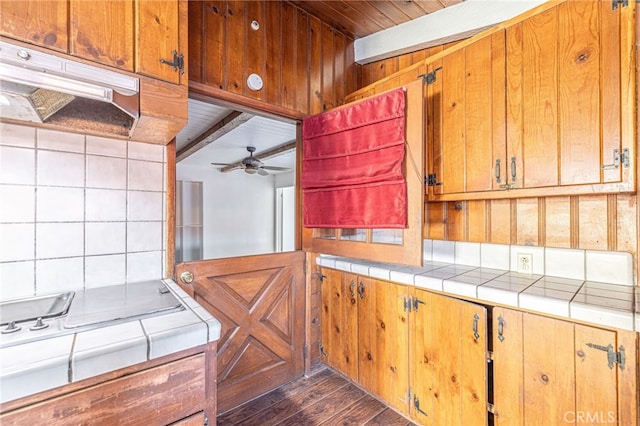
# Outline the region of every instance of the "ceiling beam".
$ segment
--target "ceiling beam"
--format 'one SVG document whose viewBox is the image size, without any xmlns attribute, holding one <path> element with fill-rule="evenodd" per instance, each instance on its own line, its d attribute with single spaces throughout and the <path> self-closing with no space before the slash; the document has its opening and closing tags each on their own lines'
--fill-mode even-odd
<svg viewBox="0 0 640 426">
<path fill-rule="evenodd" d="M 254 158 L 261 161 L 264 161 L 270 158 L 295 150 L 296 146 L 296 141 L 292 140 L 284 144 L 263 152 L 259 154 L 254 155 Z M 242 164 L 242 160 L 231 164 L 224 167 L 219 170 L 222 172 L 229 172 L 241 168 Z"/>
<path fill-rule="evenodd" d="M 199 136 L 189 143 L 176 154 L 176 162 L 178 162 L 185 159 L 196 152 L 243 124 L 254 116 L 251 114 L 238 111 L 233 111 L 219 121 L 214 124 L 206 130 Z"/>
<path fill-rule="evenodd" d="M 354 45 L 355 63 L 364 64 L 439 45 L 467 38 L 499 23 L 508 20 L 549 0 L 467 0 L 462 2 L 398 25 L 355 40 Z"/>
</svg>

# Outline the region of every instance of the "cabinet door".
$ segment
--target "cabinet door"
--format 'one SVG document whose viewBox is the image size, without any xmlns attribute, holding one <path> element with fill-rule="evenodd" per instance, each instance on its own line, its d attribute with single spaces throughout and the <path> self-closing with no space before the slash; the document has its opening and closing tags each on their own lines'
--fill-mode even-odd
<svg viewBox="0 0 640 426">
<path fill-rule="evenodd" d="M 67 27 L 68 17 L 67 0 L 35 1 L 29 1 L 21 0 L 13 1 L 1 0 L 0 5 L 0 34 L 44 47 L 68 53 L 68 42 Z"/>
<path fill-rule="evenodd" d="M 505 143 L 505 34 L 503 30 L 492 35 L 478 40 L 461 49 L 454 51 L 428 67 L 429 72 L 434 73 L 435 79 L 427 86 L 427 124 L 432 127 L 428 132 L 433 158 L 430 162 L 430 174 L 434 175 L 433 194 L 458 194 L 496 189 L 506 180 L 504 174 L 500 175 L 505 161 L 506 150 Z"/>
<path fill-rule="evenodd" d="M 71 0 L 69 5 L 70 15 L 70 53 L 79 57 L 128 71 L 133 71 L 134 33 L 134 0 L 104 1 Z"/>
<path fill-rule="evenodd" d="M 181 80 L 180 70 L 175 70 L 173 66 L 160 61 L 174 62 L 174 50 L 178 56 L 184 53 L 180 51 L 180 41 L 179 34 L 180 30 L 186 31 L 186 28 L 178 28 L 181 22 L 179 10 L 179 0 L 154 1 L 148 0 L 136 0 L 137 28 L 136 72 L 166 81 L 178 84 Z M 184 57 L 185 65 L 188 58 Z"/>
<path fill-rule="evenodd" d="M 324 362 L 353 380 L 358 381 L 357 316 L 357 305 L 356 296 L 357 276 L 330 269 L 322 269 L 323 278 L 321 286 L 322 302 L 321 319 L 322 341 L 322 349 L 321 354 Z"/>
<path fill-rule="evenodd" d="M 614 353 L 624 350 L 626 359 L 636 359 L 636 336 L 634 332 L 613 331 L 501 308 L 493 308 L 493 339 L 494 388 L 495 425 L 597 424 L 637 424 L 636 362 L 625 362 L 624 368 L 616 362 L 609 364 L 608 345 Z"/>
<path fill-rule="evenodd" d="M 633 29 L 631 23 L 635 1 L 615 9 L 605 2 L 567 1 L 507 28 L 507 125 L 509 166 L 515 169 L 515 178 L 510 182 L 514 188 L 531 188 L 623 182 L 630 184 L 628 175 L 633 172 L 634 144 L 632 127 L 634 103 L 628 94 L 633 93 Z M 622 156 L 626 148 L 629 153 L 630 166 L 626 167 L 621 163 L 614 167 L 614 149 Z M 619 191 L 615 186 L 608 190 Z"/>
<path fill-rule="evenodd" d="M 482 306 L 448 297 L 434 294 L 414 288 L 414 310 L 411 325 L 411 387 L 413 394 L 411 417 L 421 424 L 471 424 L 475 425 L 486 424 L 488 395 L 486 354 L 487 348 L 487 310 Z"/>
<path fill-rule="evenodd" d="M 404 304 L 408 294 L 406 287 L 376 280 L 359 278 L 359 292 L 362 296 L 359 301 L 360 383 L 364 388 L 376 395 L 401 412 L 408 413 L 408 381 L 409 377 L 408 364 L 408 322 Z"/>
</svg>

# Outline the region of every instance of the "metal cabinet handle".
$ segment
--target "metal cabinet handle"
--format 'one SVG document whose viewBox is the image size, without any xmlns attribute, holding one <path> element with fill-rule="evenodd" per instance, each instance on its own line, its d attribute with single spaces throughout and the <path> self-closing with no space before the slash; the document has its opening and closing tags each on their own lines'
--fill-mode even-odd
<svg viewBox="0 0 640 426">
<path fill-rule="evenodd" d="M 193 280 L 194 278 L 193 274 L 189 271 L 186 271 L 181 273 L 180 278 L 181 281 L 186 284 L 190 284 Z"/>
<path fill-rule="evenodd" d="M 478 339 L 480 336 L 478 332 L 478 321 L 480 318 L 478 314 L 476 313 L 475 313 L 473 318 L 474 318 L 472 326 L 472 329 L 475 340 L 479 340 Z"/>
<path fill-rule="evenodd" d="M 349 287 L 350 293 L 352 298 L 355 297 L 355 290 L 354 292 L 355 284 L 355 280 L 351 280 L 350 286 Z"/>
<path fill-rule="evenodd" d="M 504 330 L 505 321 L 502 315 L 501 314 L 498 318 L 498 338 L 500 342 L 504 341 L 505 339 L 503 332 Z"/>
<path fill-rule="evenodd" d="M 496 159 L 495 170 L 496 181 L 497 183 L 501 183 L 501 161 L 500 159 Z"/>
<path fill-rule="evenodd" d="M 361 299 L 364 299 L 364 292 L 365 290 L 364 283 L 361 281 L 358 287 L 358 293 Z"/>
<path fill-rule="evenodd" d="M 516 167 L 516 157 L 512 157 L 511 160 L 511 179 L 512 181 L 516 181 L 517 172 Z"/>
</svg>

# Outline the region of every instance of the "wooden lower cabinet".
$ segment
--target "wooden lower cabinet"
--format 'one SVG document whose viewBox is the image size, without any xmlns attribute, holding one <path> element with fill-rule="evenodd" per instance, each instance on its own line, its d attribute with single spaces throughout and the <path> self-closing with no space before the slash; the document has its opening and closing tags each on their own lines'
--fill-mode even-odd
<svg viewBox="0 0 640 426">
<path fill-rule="evenodd" d="M 417 423 L 427 425 L 487 425 L 488 384 L 487 371 L 487 310 L 484 306 L 414 288 L 412 292 L 412 311 L 410 319 L 410 364 L 411 372 L 410 381 L 412 397 L 411 406 L 411 416 Z"/>
<path fill-rule="evenodd" d="M 327 364 L 356 382 L 363 388 L 382 399 L 390 406 L 421 424 L 456 424 L 475 425 L 486 424 L 487 390 L 487 367 L 486 360 L 487 318 L 486 309 L 482 306 L 396 284 L 329 269 L 323 269 L 322 298 L 322 357 Z"/>
<path fill-rule="evenodd" d="M 406 287 L 329 269 L 323 269 L 322 296 L 322 341 L 321 354 L 324 361 L 331 367 L 347 376 L 366 390 L 379 397 L 402 413 L 409 414 L 409 398 L 408 319 L 404 304 L 408 294 Z"/>
<path fill-rule="evenodd" d="M 493 311 L 493 390 L 494 422 L 496 426 L 507 425 L 592 424 L 638 425 L 637 359 L 637 332 L 614 330 L 584 325 L 504 308 L 496 307 Z"/>
<path fill-rule="evenodd" d="M 94 425 L 165 425 L 173 424 L 184 425 L 205 424 L 205 419 L 215 425 L 216 408 L 215 364 L 216 344 L 211 343 L 199 350 L 185 351 L 184 357 L 179 354 L 168 356 L 159 361 L 155 360 L 47 391 L 3 404 L 0 408 L 0 422 L 3 426 L 32 424 L 63 425 L 89 424 Z"/>
</svg>

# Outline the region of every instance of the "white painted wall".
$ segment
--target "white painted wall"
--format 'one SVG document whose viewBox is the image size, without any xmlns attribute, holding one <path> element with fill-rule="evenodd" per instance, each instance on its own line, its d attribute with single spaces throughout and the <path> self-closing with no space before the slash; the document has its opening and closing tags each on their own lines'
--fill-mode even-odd
<svg viewBox="0 0 640 426">
<path fill-rule="evenodd" d="M 185 166 L 177 164 L 177 180 L 203 181 L 203 254 L 205 259 L 222 258 L 274 252 L 275 247 L 275 176 L 249 175 L 241 171 L 222 173 L 211 166 Z"/>
</svg>

